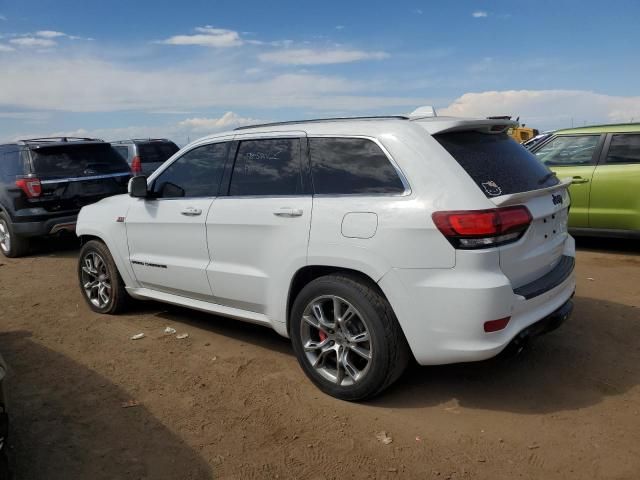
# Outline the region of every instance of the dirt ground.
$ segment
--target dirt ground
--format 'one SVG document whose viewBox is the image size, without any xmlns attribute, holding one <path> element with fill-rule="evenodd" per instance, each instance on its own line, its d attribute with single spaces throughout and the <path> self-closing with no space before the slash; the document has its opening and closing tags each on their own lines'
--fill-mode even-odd
<svg viewBox="0 0 640 480">
<path fill-rule="evenodd" d="M 374 401 L 361 404 L 344 403 L 320 393 L 302 374 L 287 340 L 264 328 L 156 303 L 139 303 L 128 315 L 108 317 L 90 313 L 75 282 L 77 245 L 58 242 L 41 245 L 37 254 L 18 260 L 0 259 L 0 349 L 11 369 L 7 381 L 12 419 L 10 446 L 18 479 L 143 479 L 272 478 L 331 479 L 336 478 L 507 479 L 528 478 L 561 479 L 640 479 L 640 247 L 632 241 L 580 241 L 577 266 L 578 287 L 573 318 L 559 330 L 539 340 L 517 359 L 444 367 L 414 367 L 393 387 Z M 162 334 L 167 325 L 190 335 L 185 340 Z M 375 437 L 384 430 L 394 441 L 386 446 Z M 133 342 L 129 337 L 142 331 L 147 337 Z M 126 409 L 121 404 L 132 400 L 140 404 Z"/>
</svg>

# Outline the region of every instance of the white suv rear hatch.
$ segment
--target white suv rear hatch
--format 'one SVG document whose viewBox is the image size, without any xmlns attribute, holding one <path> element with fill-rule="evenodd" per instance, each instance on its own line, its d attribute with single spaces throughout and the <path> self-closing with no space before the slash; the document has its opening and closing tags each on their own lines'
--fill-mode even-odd
<svg viewBox="0 0 640 480">
<path fill-rule="evenodd" d="M 521 238 L 514 242 L 499 247 L 501 269 L 516 288 L 534 281 L 553 270 L 562 259 L 567 232 L 567 221 L 569 204 L 568 183 L 559 181 L 551 171 L 526 149 L 510 138 L 500 129 L 504 122 L 491 125 L 485 121 L 481 124 L 471 123 L 466 126 L 458 124 L 453 128 L 438 132 L 433 136 L 461 166 L 496 207 L 523 205 L 529 210 L 532 218 L 530 226 Z"/>
</svg>

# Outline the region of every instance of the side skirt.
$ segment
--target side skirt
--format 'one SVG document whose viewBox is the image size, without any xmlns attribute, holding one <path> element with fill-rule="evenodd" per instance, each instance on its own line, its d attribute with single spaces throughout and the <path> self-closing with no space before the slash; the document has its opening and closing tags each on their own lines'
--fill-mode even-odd
<svg viewBox="0 0 640 480">
<path fill-rule="evenodd" d="M 132 297 L 139 299 L 151 299 L 170 304 L 186 307 L 205 312 L 219 315 L 255 324 L 266 326 L 273 328 L 272 322 L 268 319 L 266 315 L 203 301 L 149 289 L 145 288 L 137 288 L 127 287 L 126 290 Z"/>
</svg>

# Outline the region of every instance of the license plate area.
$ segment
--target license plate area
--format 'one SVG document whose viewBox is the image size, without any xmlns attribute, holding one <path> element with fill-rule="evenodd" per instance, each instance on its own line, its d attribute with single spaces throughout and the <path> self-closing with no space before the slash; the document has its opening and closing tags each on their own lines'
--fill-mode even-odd
<svg viewBox="0 0 640 480">
<path fill-rule="evenodd" d="M 562 209 L 538 219 L 537 222 L 536 229 L 541 240 L 552 240 L 557 237 L 566 234 L 567 230 L 568 208 L 564 208 Z"/>
</svg>

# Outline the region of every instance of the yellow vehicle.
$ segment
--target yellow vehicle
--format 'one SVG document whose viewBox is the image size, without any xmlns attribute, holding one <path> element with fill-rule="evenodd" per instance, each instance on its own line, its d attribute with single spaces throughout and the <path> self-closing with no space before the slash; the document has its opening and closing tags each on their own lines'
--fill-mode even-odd
<svg viewBox="0 0 640 480">
<path fill-rule="evenodd" d="M 533 138 L 539 134 L 539 131 L 536 129 L 530 128 L 524 125 L 512 128 L 511 128 L 506 132 L 519 143 L 523 143 Z"/>
<path fill-rule="evenodd" d="M 509 136 L 510 136 L 519 143 L 523 143 L 533 138 L 539 134 L 539 130 L 527 127 L 525 124 L 519 124 L 519 116 L 516 120 L 518 123 L 518 127 L 509 128 L 507 132 Z M 487 118 L 491 119 L 498 119 L 511 120 L 511 116 L 496 116 Z"/>
</svg>

